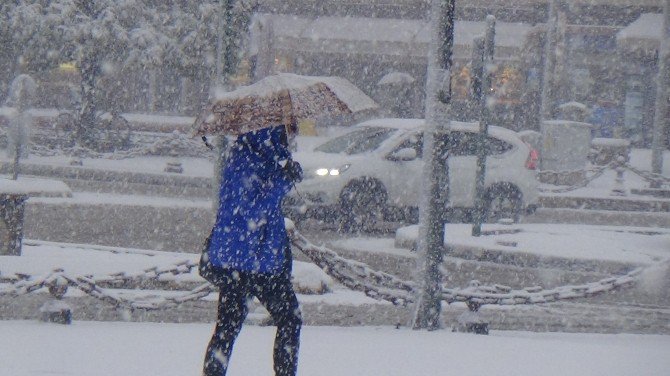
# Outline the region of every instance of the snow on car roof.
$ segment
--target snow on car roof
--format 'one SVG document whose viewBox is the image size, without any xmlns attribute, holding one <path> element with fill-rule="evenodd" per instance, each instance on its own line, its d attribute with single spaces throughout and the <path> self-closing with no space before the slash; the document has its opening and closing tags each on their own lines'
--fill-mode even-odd
<svg viewBox="0 0 670 376">
<path fill-rule="evenodd" d="M 414 119 L 392 118 L 382 118 L 378 119 L 373 119 L 357 124 L 356 127 L 368 127 L 368 126 L 392 128 L 402 130 L 417 130 L 423 128 L 425 125 L 425 119 Z M 471 122 L 451 121 L 451 130 L 462 131 L 477 132 L 479 127 L 478 122 Z M 518 138 L 517 132 L 498 126 L 489 126 L 489 134 L 502 138 Z"/>
<path fill-rule="evenodd" d="M 358 127 L 365 127 L 369 126 L 378 127 L 382 127 L 399 129 L 410 130 L 417 129 L 423 127 L 425 122 L 424 119 L 414 119 L 392 118 L 381 118 L 379 119 L 374 119 L 363 122 L 356 125 Z"/>
</svg>

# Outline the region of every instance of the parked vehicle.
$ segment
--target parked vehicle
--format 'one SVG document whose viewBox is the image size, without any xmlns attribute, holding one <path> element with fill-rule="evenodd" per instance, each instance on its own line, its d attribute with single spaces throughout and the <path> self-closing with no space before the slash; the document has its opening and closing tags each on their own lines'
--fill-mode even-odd
<svg viewBox="0 0 670 376">
<path fill-rule="evenodd" d="M 424 119 L 375 119 L 358 124 L 348 133 L 325 142 L 310 152 L 296 152 L 295 157 L 303 166 L 305 177 L 287 203 L 288 208 L 296 209 L 301 205 L 306 206 L 308 216 L 320 213 L 335 213 L 346 228 L 357 229 L 373 226 L 392 207 L 418 207 L 422 191 Z M 537 183 L 535 169 L 538 157 L 537 152 L 519 138 L 516 132 L 491 125 L 486 142 L 488 153 L 485 179 L 486 221 L 493 221 L 504 218 L 518 219 L 520 214 L 535 207 L 538 197 Z M 449 209 L 462 209 L 468 213 L 475 205 L 475 193 L 476 155 L 478 125 L 474 123 L 453 122 L 449 138 Z"/>
</svg>

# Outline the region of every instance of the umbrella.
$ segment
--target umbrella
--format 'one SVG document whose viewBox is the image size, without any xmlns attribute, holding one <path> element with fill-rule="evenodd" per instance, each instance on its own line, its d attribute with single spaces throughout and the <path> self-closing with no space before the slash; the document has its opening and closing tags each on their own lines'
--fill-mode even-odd
<svg viewBox="0 0 670 376">
<path fill-rule="evenodd" d="M 208 106 L 199 114 L 194 124 L 194 135 L 217 134 L 229 134 L 236 135 L 278 124 L 286 124 L 305 119 L 333 118 L 365 112 L 372 112 L 378 110 L 378 105 L 358 88 L 345 79 L 338 77 L 316 77 L 283 73 L 266 77 L 251 85 L 241 87 L 233 91 L 217 94 Z"/>
</svg>

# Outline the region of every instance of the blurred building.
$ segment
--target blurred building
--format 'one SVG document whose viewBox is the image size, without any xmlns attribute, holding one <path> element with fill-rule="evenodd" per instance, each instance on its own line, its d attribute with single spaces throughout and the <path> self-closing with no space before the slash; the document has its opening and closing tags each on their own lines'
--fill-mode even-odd
<svg viewBox="0 0 670 376">
<path fill-rule="evenodd" d="M 647 142 L 653 116 L 657 51 L 660 38 L 660 16 L 663 0 L 471 0 L 457 2 L 453 79 L 453 99 L 457 117 L 466 121 L 474 115 L 469 105 L 471 45 L 474 37 L 483 33 L 485 16 L 492 13 L 497 19 L 495 60 L 497 64 L 493 86 L 499 100 L 495 111 L 496 123 L 512 129 L 538 129 L 539 103 L 544 74 L 544 41 L 550 1 L 554 1 L 560 14 L 557 63 L 551 78 L 555 87 L 554 106 L 570 102 L 580 102 L 590 109 L 602 106 L 619 115 L 606 117 L 614 129 L 611 135 L 635 138 L 641 143 Z M 348 79 L 376 99 L 386 103 L 395 96 L 400 99 L 387 105 L 392 115 L 423 117 L 423 101 L 429 37 L 427 18 L 431 0 L 356 0 L 264 0 L 254 9 L 261 15 L 254 19 L 263 27 L 252 27 L 253 34 L 246 43 L 245 52 L 233 81 L 238 84 L 250 82 L 254 75 L 283 71 L 314 75 L 337 75 Z M 104 96 L 115 98 L 115 104 L 124 111 L 194 115 L 205 101 L 211 83 L 206 80 L 182 77 L 177 69 L 166 66 L 150 71 L 139 69 L 117 72 L 102 78 Z M 79 86 L 76 70 L 66 64 L 38 79 L 48 83 L 42 104 L 47 107 L 70 108 Z M 206 72 L 192 77 L 209 77 Z M 391 77 L 406 77 L 398 82 Z"/>
<path fill-rule="evenodd" d="M 357 2 L 344 0 L 268 0 L 259 7 L 262 12 L 289 14 L 294 16 L 275 16 L 277 69 L 309 74 L 342 75 L 373 95 L 375 82 L 390 72 L 405 72 L 415 77 L 419 86 L 425 82 L 426 19 L 430 5 L 430 0 L 410 0 Z M 556 8 L 560 14 L 558 67 L 553 73 L 556 96 L 554 106 L 574 100 L 594 109 L 600 102 L 625 114 L 616 126 L 623 128 L 628 124 L 630 136 L 645 139 L 652 121 L 655 89 L 656 51 L 661 29 L 662 0 L 555 0 Z M 456 47 L 455 51 L 454 88 L 457 103 L 465 94 L 469 82 L 468 61 L 473 36 L 483 31 L 483 21 L 488 13 L 495 15 L 498 22 L 496 46 L 496 61 L 500 64 L 495 83 L 504 86 L 501 108 L 496 111 L 498 123 L 514 129 L 537 129 L 537 113 L 543 75 L 543 45 L 550 0 L 473 0 L 457 3 Z M 639 32 L 640 25 L 659 34 L 654 43 L 653 36 L 646 35 L 643 43 L 634 42 L 632 35 Z M 420 104 L 414 112 L 423 112 Z"/>
<path fill-rule="evenodd" d="M 358 17 L 334 17 L 326 16 L 313 19 L 297 16 L 268 14 L 261 17 L 267 28 L 272 28 L 272 33 L 265 34 L 273 40 L 265 44 L 272 48 L 263 52 L 274 56 L 275 63 L 271 70 L 311 75 L 333 75 L 345 77 L 374 97 L 381 98 L 380 92 L 392 90 L 393 86 L 387 81 L 393 77 L 408 77 L 395 86 L 411 85 L 411 96 L 406 99 L 409 104 L 401 114 L 407 117 L 423 117 L 423 86 L 425 80 L 430 38 L 429 24 L 423 20 L 414 20 Z M 500 107 L 505 109 L 501 113 L 520 113 L 524 106 L 523 90 L 526 86 L 526 67 L 529 63 L 528 54 L 541 52 L 529 42 L 535 28 L 529 24 L 498 22 L 496 26 L 496 43 L 495 58 L 498 63 L 493 85 L 499 96 Z M 457 21 L 455 29 L 453 99 L 458 112 L 466 121 L 469 114 L 467 103 L 470 95 L 470 71 L 471 47 L 474 38 L 485 31 L 485 22 L 469 21 Z"/>
<path fill-rule="evenodd" d="M 663 16 L 659 13 L 645 13 L 632 23 L 617 32 L 616 36 L 617 48 L 620 58 L 620 84 L 623 88 L 623 92 L 617 99 L 623 113 L 622 126 L 623 130 L 634 143 L 647 145 L 651 143 L 651 130 L 653 126 L 655 100 L 659 50 L 662 31 Z M 670 142 L 670 128 L 666 120 L 665 138 L 666 142 Z M 666 119 L 670 116 L 666 113 Z"/>
</svg>

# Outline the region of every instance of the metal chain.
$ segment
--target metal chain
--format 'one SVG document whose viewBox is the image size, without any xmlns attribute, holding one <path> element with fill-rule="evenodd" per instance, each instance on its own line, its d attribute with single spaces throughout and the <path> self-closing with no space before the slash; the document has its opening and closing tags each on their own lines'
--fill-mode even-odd
<svg viewBox="0 0 670 376">
<path fill-rule="evenodd" d="M 19 278 L 7 278 L 3 281 L 13 284 L 11 289 L 0 289 L 0 297 L 4 296 L 15 297 L 28 294 L 48 286 L 51 295 L 64 295 L 66 286 L 76 288 L 90 296 L 120 308 L 154 310 L 159 309 L 172 308 L 189 301 L 199 300 L 219 290 L 207 282 L 191 290 L 175 296 L 165 297 L 152 294 L 145 296 L 140 296 L 130 299 L 111 293 L 109 289 L 98 286 L 102 282 L 107 283 L 111 280 L 107 276 L 97 280 L 89 276 L 72 277 L 64 273 L 63 269 L 57 269 L 43 277 L 30 278 L 30 276 L 23 275 Z M 147 274 L 146 278 L 156 278 L 164 273 L 157 272 L 154 276 Z M 183 273 L 185 269 L 178 268 L 174 269 Z M 120 278 L 112 276 L 118 283 Z"/>
<path fill-rule="evenodd" d="M 489 304 L 506 305 L 547 303 L 562 300 L 590 297 L 625 287 L 631 287 L 645 268 L 638 268 L 624 275 L 616 277 L 610 277 L 591 283 L 574 286 L 563 286 L 547 289 L 540 287 L 528 287 L 516 290 L 501 285 L 489 286 L 482 286 L 474 280 L 468 287 L 461 289 L 453 289 L 442 285 L 442 297 L 447 303 L 458 302 L 473 302 L 479 305 Z M 364 292 L 368 296 L 381 300 L 386 300 L 394 304 L 408 304 L 414 302 L 414 283 L 405 281 L 386 273 L 375 271 L 365 264 L 340 257 L 334 252 L 324 247 L 315 246 L 294 230 L 292 236 L 293 244 L 328 274 L 342 284 L 351 289 Z"/>
<path fill-rule="evenodd" d="M 634 173 L 651 183 L 658 183 L 664 185 L 670 185 L 670 178 L 664 176 L 660 174 L 655 173 L 638 169 L 628 164 L 623 166 L 630 171 Z"/>
<path fill-rule="evenodd" d="M 176 276 L 182 274 L 190 274 L 193 268 L 197 267 L 197 264 L 189 260 L 184 260 L 176 263 L 171 266 L 165 267 L 153 267 L 145 269 L 140 273 L 132 274 L 127 274 L 125 271 L 97 277 L 89 275 L 83 277 L 93 281 L 97 284 L 112 286 L 117 286 L 138 285 L 144 283 L 159 281 L 166 275 Z M 30 279 L 29 275 L 22 274 L 4 275 L 0 275 L 0 283 L 10 283 L 16 286 L 21 285 Z M 56 269 L 53 273 L 63 270 L 61 269 Z M 35 283 L 37 279 L 30 283 Z M 0 295 L 2 294 L 2 290 L 0 290 Z"/>
<path fill-rule="evenodd" d="M 639 169 L 634 167 L 627 163 L 621 165 L 616 160 L 606 165 L 590 170 L 582 170 L 586 172 L 593 171 L 592 175 L 573 185 L 572 186 L 554 189 L 551 189 L 540 187 L 539 190 L 545 193 L 564 193 L 585 187 L 594 180 L 601 176 L 605 171 L 607 169 L 613 169 L 619 166 L 621 166 L 625 168 L 651 183 L 657 183 L 663 185 L 670 185 L 670 178 L 666 177 L 663 175 Z"/>
<path fill-rule="evenodd" d="M 138 145 L 129 150 L 121 150 L 110 153 L 101 153 L 88 148 L 78 146 L 60 149 L 54 149 L 39 144 L 31 143 L 31 152 L 39 156 L 69 155 L 79 157 L 94 158 L 99 159 L 103 158 L 117 160 L 146 156 L 166 155 L 169 156 L 177 153 L 179 157 L 195 157 L 213 159 L 214 157 L 208 149 L 202 147 L 201 142 L 189 139 L 182 136 L 168 135 L 170 136 L 162 136 L 152 143 Z"/>
<path fill-rule="evenodd" d="M 185 302 L 199 300 L 219 290 L 214 286 L 206 282 L 193 289 L 174 296 L 168 297 L 152 294 L 131 299 L 111 293 L 109 289 L 100 287 L 100 283 L 121 286 L 131 281 L 141 280 L 156 280 L 167 273 L 175 275 L 189 273 L 197 264 L 186 260 L 169 267 L 156 267 L 145 269 L 142 275 L 127 275 L 122 272 L 96 278 L 89 276 L 72 277 L 64 273 L 63 269 L 57 269 L 42 277 L 32 277 L 23 273 L 0 277 L 0 283 L 9 283 L 12 288 L 0 289 L 0 296 L 18 296 L 28 294 L 47 286 L 53 295 L 64 295 L 64 286 L 77 288 L 88 295 L 121 308 L 131 309 L 156 310 L 176 307 Z M 500 285 L 488 286 L 482 285 L 473 280 L 467 288 L 455 289 L 442 285 L 442 299 L 448 303 L 459 302 L 474 303 L 478 306 L 489 304 L 504 305 L 535 304 L 590 297 L 634 285 L 645 268 L 638 268 L 622 276 L 610 277 L 586 284 L 562 286 L 546 289 L 538 286 L 515 289 Z M 293 229 L 290 233 L 292 244 L 329 275 L 349 289 L 362 292 L 375 299 L 388 301 L 396 305 L 405 305 L 413 303 L 415 298 L 415 284 L 410 281 L 405 281 L 390 274 L 374 270 L 364 263 L 344 258 L 324 246 L 317 246 Z"/>
<path fill-rule="evenodd" d="M 296 231 L 289 231 L 292 243 L 296 247 L 329 275 L 346 287 L 356 291 L 360 291 L 377 300 L 385 300 L 397 305 L 407 305 L 413 301 L 415 288 L 414 283 L 402 280 L 390 274 L 374 270 L 364 263 L 344 258 L 328 248 L 316 246 Z"/>
<path fill-rule="evenodd" d="M 564 193 L 576 190 L 585 187 L 590 183 L 601 176 L 607 168 L 611 168 L 613 165 L 611 162 L 610 164 L 602 166 L 592 169 L 593 173 L 592 175 L 583 179 L 579 182 L 571 186 L 567 187 L 552 189 L 545 188 L 541 187 L 539 189 L 540 192 L 549 193 Z M 584 171 L 589 171 L 588 169 Z"/>
<path fill-rule="evenodd" d="M 522 289 L 514 290 L 509 287 L 497 285 L 493 286 L 480 286 L 477 281 L 471 282 L 471 286 L 460 290 L 450 289 L 443 286 L 442 291 L 442 297 L 447 303 L 458 302 L 472 302 L 482 305 L 488 304 L 505 305 L 533 304 L 555 302 L 561 300 L 565 300 L 590 297 L 615 290 L 624 287 L 629 287 L 636 283 L 636 277 L 645 269 L 639 268 L 619 277 L 610 277 L 586 284 L 573 286 L 562 286 L 551 289 L 544 289 L 540 287 L 527 287 Z"/>
</svg>

